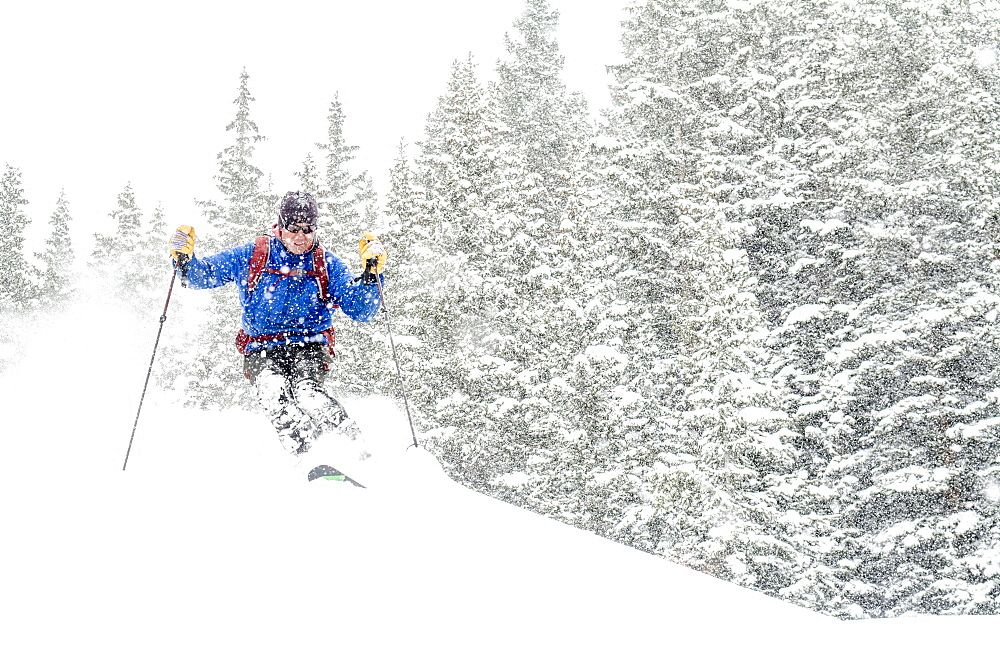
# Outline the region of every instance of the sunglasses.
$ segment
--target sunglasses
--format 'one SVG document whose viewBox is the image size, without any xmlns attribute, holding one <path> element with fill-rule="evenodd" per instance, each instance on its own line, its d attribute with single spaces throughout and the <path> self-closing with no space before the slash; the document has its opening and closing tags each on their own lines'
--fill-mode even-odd
<svg viewBox="0 0 1000 668">
<path fill-rule="evenodd" d="M 296 234 L 300 233 L 305 234 L 312 234 L 316 229 L 316 224 L 305 224 L 287 223 L 283 220 L 279 218 L 279 221 L 283 229 L 292 234 Z"/>
</svg>

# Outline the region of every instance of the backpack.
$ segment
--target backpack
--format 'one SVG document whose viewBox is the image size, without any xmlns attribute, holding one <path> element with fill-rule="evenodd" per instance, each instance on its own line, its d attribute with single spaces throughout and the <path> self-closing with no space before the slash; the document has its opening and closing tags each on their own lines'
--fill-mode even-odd
<svg viewBox="0 0 1000 668">
<path fill-rule="evenodd" d="M 329 276 L 325 258 L 325 250 L 318 242 L 311 252 L 313 269 L 306 271 L 295 270 L 287 273 L 266 267 L 269 257 L 271 236 L 256 237 L 250 261 L 247 283 L 250 292 L 256 289 L 263 273 L 277 274 L 280 278 L 303 275 L 315 277 L 318 283 L 320 300 L 325 303 L 329 301 Z M 286 338 L 285 334 L 267 335 L 252 337 L 241 328 L 236 337 L 236 346 L 240 353 L 245 356 L 247 345 L 252 342 L 282 341 Z M 334 347 L 335 339 L 333 327 L 320 333 L 325 337 L 329 353 L 335 357 Z"/>
<path fill-rule="evenodd" d="M 321 301 L 325 303 L 329 301 L 329 276 L 325 258 L 325 250 L 318 242 L 311 251 L 313 269 L 308 271 L 292 271 L 288 273 L 284 273 L 278 270 L 267 268 L 269 256 L 271 237 L 262 236 L 256 238 L 253 252 L 249 263 L 248 286 L 249 292 L 255 290 L 263 273 L 269 273 L 284 277 L 303 275 L 316 277 L 319 288 L 319 294 Z"/>
</svg>

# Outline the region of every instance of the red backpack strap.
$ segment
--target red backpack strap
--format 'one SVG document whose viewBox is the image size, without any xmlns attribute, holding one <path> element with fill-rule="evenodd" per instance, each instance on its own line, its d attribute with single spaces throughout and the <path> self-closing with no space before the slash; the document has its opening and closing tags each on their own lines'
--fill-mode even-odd
<svg viewBox="0 0 1000 668">
<path fill-rule="evenodd" d="M 327 264 L 325 258 L 325 249 L 319 244 L 317 244 L 313 250 L 313 271 L 317 280 L 319 288 L 319 294 L 321 301 L 325 303 L 329 300 L 329 276 Z"/>
<path fill-rule="evenodd" d="M 335 329 L 332 327 L 322 333 L 326 339 L 327 349 L 331 357 L 336 357 L 335 346 L 336 337 L 335 336 Z"/>
<path fill-rule="evenodd" d="M 253 291 L 257 286 L 261 275 L 267 263 L 269 257 L 270 243 L 270 237 L 264 236 L 260 236 L 255 239 L 253 252 L 251 256 L 247 281 L 249 291 Z"/>
</svg>

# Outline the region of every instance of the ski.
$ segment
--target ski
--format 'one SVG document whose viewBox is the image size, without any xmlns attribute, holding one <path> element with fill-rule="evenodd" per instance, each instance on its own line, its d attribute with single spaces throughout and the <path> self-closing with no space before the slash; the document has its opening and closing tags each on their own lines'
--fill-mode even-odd
<svg viewBox="0 0 1000 668">
<path fill-rule="evenodd" d="M 335 468 L 325 464 L 312 467 L 307 476 L 307 481 L 310 482 L 321 479 L 330 481 L 345 482 L 350 483 L 357 487 L 366 488 L 366 486 Z"/>
</svg>

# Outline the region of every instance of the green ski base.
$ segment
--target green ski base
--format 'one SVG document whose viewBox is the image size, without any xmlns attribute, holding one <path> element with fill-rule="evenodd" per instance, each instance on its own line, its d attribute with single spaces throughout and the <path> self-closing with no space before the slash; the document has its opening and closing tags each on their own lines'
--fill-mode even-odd
<svg viewBox="0 0 1000 668">
<path fill-rule="evenodd" d="M 365 488 L 365 486 L 333 467 L 328 465 L 319 465 L 309 471 L 307 478 L 309 482 L 320 479 L 341 482 L 348 482 L 358 487 Z"/>
</svg>

